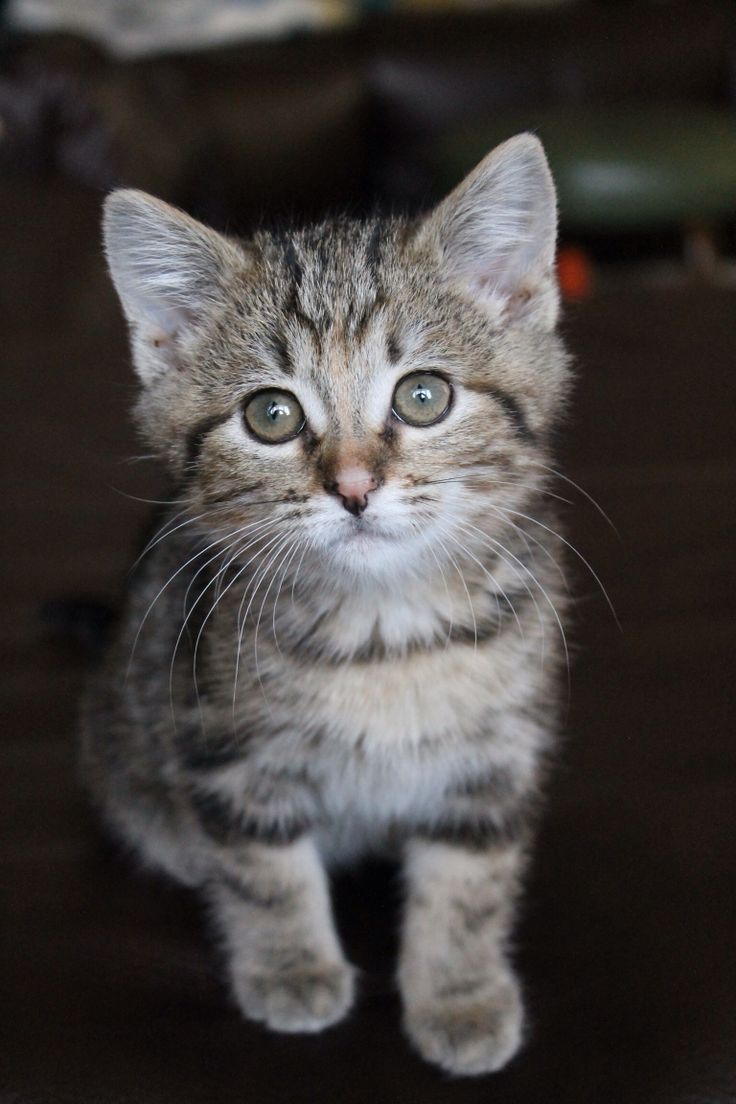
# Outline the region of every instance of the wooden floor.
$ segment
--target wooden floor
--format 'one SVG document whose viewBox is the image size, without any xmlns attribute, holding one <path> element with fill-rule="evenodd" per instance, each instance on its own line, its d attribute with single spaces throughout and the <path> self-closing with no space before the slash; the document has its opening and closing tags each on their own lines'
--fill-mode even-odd
<svg viewBox="0 0 736 1104">
<path fill-rule="evenodd" d="M 736 295 L 728 291 L 620 289 L 569 310 L 564 327 L 579 364 L 578 396 L 562 446 L 564 470 L 603 506 L 619 530 L 617 536 L 584 495 L 567 485 L 571 540 L 601 579 L 619 616 L 620 631 L 590 570 L 577 561 L 574 657 L 566 740 L 552 782 L 516 952 L 526 985 L 531 1025 L 526 1049 L 507 1071 L 490 1079 L 452 1084 L 411 1054 L 401 1034 L 392 971 L 397 895 L 394 871 L 375 865 L 336 886 L 341 927 L 352 959 L 365 970 L 358 1007 L 348 1023 L 318 1038 L 277 1037 L 242 1022 L 227 1002 L 196 901 L 184 891 L 135 873 L 103 844 L 75 786 L 73 719 L 86 661 L 82 648 L 48 635 L 39 612 L 45 600 L 84 595 L 115 601 L 147 506 L 123 495 L 157 496 L 159 483 L 149 466 L 124 462 L 137 451 L 125 415 L 132 393 L 120 321 L 96 251 L 96 208 L 60 197 L 55 219 L 28 236 L 39 198 L 28 196 L 27 219 L 8 229 L 10 254 L 27 258 L 9 282 L 4 268 L 2 490 L 5 617 L 0 628 L 3 674 L 0 737 L 0 880 L 2 887 L 0 1101 L 16 1104 L 172 1104 L 451 1101 L 514 1104 L 679 1104 L 736 1100 L 736 728 L 734 712 L 736 590 L 734 586 Z"/>
</svg>

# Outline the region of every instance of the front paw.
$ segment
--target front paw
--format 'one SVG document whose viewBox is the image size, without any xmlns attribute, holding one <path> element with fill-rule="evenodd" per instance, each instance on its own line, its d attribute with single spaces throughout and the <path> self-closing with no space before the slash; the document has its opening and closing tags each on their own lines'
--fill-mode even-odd
<svg viewBox="0 0 736 1104">
<path fill-rule="evenodd" d="M 468 986 L 466 993 L 460 985 L 444 993 L 438 993 L 430 1000 L 417 1006 L 407 1003 L 404 1020 L 406 1032 L 422 1056 L 452 1074 L 475 1076 L 498 1071 L 515 1055 L 522 1041 L 523 1010 L 518 984 L 510 975 L 484 987 Z"/>
<path fill-rule="evenodd" d="M 233 983 L 236 999 L 244 1015 L 251 1019 L 265 1023 L 271 1030 L 287 1033 L 311 1033 L 318 1032 L 340 1021 L 350 1009 L 354 996 L 354 971 L 348 964 L 337 962 L 310 962 L 303 966 L 233 977 Z"/>
</svg>

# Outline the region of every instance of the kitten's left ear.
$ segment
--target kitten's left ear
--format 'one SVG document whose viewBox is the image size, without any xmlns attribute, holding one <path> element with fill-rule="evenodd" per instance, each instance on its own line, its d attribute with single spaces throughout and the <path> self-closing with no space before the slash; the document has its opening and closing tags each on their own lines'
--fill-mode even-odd
<svg viewBox="0 0 736 1104">
<path fill-rule="evenodd" d="M 457 284 L 502 323 L 548 330 L 554 327 L 560 305 L 554 267 L 557 226 L 556 191 L 542 145 L 532 134 L 521 134 L 495 148 L 427 218 L 419 231 L 418 243 L 430 247 L 438 258 L 444 276 Z"/>
</svg>

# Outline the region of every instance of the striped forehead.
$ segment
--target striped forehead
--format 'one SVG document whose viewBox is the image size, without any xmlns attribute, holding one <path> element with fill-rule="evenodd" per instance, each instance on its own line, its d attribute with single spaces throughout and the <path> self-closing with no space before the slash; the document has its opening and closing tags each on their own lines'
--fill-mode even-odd
<svg viewBox="0 0 736 1104">
<path fill-rule="evenodd" d="M 385 426 L 390 410 L 392 394 L 401 370 L 400 365 L 392 360 L 388 349 L 386 319 L 376 315 L 359 341 L 352 339 L 338 323 L 326 333 L 319 352 L 295 357 L 293 363 L 292 386 L 304 403 L 306 412 L 315 430 L 321 434 L 328 430 L 340 434 L 358 435 L 364 432 L 380 432 Z"/>
<path fill-rule="evenodd" d="M 306 405 L 314 407 L 306 412 L 319 433 L 328 428 L 355 433 L 364 428 L 378 430 L 385 424 L 396 375 L 397 343 L 390 320 L 386 288 L 384 224 L 377 221 L 364 225 L 345 222 L 325 229 L 315 228 L 287 240 L 280 246 L 278 282 L 282 307 L 280 329 L 276 343 L 283 373 L 291 377 Z"/>
<path fill-rule="evenodd" d="M 363 224 L 339 220 L 333 223 L 309 228 L 284 239 L 271 239 L 266 246 L 266 255 L 277 281 L 282 311 L 302 320 L 319 340 L 338 322 L 355 338 L 365 326 L 370 315 L 385 299 L 386 274 L 383 270 L 391 245 L 385 224 L 378 220 Z"/>
</svg>

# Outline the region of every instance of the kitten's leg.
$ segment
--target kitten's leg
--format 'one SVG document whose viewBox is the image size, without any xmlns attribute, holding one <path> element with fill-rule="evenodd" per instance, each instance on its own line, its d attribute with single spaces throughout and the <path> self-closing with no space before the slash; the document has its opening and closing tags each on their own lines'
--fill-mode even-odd
<svg viewBox="0 0 736 1104">
<path fill-rule="evenodd" d="M 482 848 L 466 847 L 452 843 L 414 840 L 409 844 L 406 862 L 408 889 L 399 970 L 406 1031 L 423 1056 L 455 1074 L 477 1075 L 498 1070 L 510 1060 L 521 1043 L 523 1012 L 519 986 L 506 957 L 504 945 L 512 919 L 513 905 L 523 854 L 520 843 L 495 843 Z"/>
<path fill-rule="evenodd" d="M 342 954 L 332 918 L 326 875 L 312 839 L 305 836 L 292 843 L 275 845 L 258 842 L 245 844 L 224 859 L 216 876 L 209 883 L 208 894 L 226 950 L 230 983 L 239 1007 L 246 1016 L 282 1032 L 316 1032 L 342 1019 L 352 1003 L 354 988 L 353 971 Z"/>
</svg>

